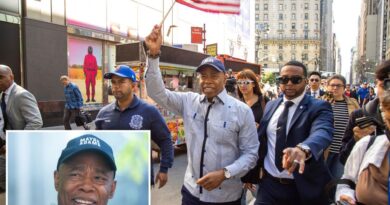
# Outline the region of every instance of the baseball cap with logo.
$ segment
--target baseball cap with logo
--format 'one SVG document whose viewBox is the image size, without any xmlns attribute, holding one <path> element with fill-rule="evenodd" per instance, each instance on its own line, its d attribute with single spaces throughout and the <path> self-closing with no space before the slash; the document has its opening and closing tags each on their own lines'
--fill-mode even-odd
<svg viewBox="0 0 390 205">
<path fill-rule="evenodd" d="M 205 67 L 210 66 L 216 69 L 217 71 L 222 72 L 226 72 L 225 68 L 222 62 L 216 58 L 214 57 L 207 57 L 207 58 L 203 60 L 196 70 L 196 72 L 200 72 L 201 69 Z"/>
<path fill-rule="evenodd" d="M 136 75 L 132 68 L 126 65 L 120 65 L 115 71 L 106 73 L 104 74 L 104 78 L 107 79 L 111 79 L 113 75 L 115 75 L 124 78 L 128 78 L 134 82 L 136 82 Z"/>
<path fill-rule="evenodd" d="M 114 172 L 116 171 L 116 167 L 113 153 L 112 149 L 106 142 L 95 136 L 90 134 L 86 134 L 73 139 L 68 142 L 66 147 L 63 149 L 60 157 L 57 164 L 57 169 L 58 171 L 60 165 L 64 163 L 64 162 L 77 154 L 78 154 L 85 151 L 93 151 L 101 154 L 106 160 Z"/>
</svg>

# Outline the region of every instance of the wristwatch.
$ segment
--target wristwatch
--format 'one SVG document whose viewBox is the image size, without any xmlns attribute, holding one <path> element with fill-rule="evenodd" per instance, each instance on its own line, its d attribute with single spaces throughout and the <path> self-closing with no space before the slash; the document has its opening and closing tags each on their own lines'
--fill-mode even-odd
<svg viewBox="0 0 390 205">
<path fill-rule="evenodd" d="M 301 143 L 299 143 L 296 147 L 298 148 L 305 153 L 306 157 L 306 160 L 310 158 L 311 158 L 311 151 L 309 146 L 305 144 Z"/>
<path fill-rule="evenodd" d="M 225 168 L 223 168 L 225 178 L 228 179 L 232 178 L 231 177 L 231 175 L 230 171 Z"/>
</svg>

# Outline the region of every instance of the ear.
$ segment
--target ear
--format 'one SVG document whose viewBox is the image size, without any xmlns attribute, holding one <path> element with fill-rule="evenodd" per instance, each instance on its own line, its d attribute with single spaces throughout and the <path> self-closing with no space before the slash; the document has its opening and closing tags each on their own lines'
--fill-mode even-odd
<svg viewBox="0 0 390 205">
<path fill-rule="evenodd" d="M 109 197 L 110 199 L 113 198 L 114 194 L 115 194 L 116 186 L 117 181 L 115 179 L 111 185 L 111 188 Z"/>
<path fill-rule="evenodd" d="M 56 170 L 55 172 L 54 170 L 54 183 L 56 191 L 58 191 L 60 178 L 59 173 L 60 172 Z"/>
</svg>

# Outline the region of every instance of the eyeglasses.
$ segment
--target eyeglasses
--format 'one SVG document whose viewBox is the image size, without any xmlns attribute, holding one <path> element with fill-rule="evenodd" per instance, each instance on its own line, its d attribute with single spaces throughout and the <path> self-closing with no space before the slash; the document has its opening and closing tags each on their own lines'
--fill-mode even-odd
<svg viewBox="0 0 390 205">
<path fill-rule="evenodd" d="M 329 84 L 328 86 L 332 88 L 334 88 L 334 87 L 338 89 L 339 88 L 343 87 L 345 85 L 341 84 Z"/>
<path fill-rule="evenodd" d="M 249 80 L 238 80 L 237 83 L 239 85 L 248 85 L 254 82 L 255 81 Z"/>
<path fill-rule="evenodd" d="M 291 80 L 292 83 L 294 84 L 298 84 L 302 82 L 303 78 L 304 77 L 299 76 L 285 77 L 279 76 L 281 77 L 277 77 L 276 79 L 279 84 L 286 84 Z"/>
<path fill-rule="evenodd" d="M 310 79 L 311 82 L 315 82 L 313 81 L 318 82 L 319 82 L 319 79 Z"/>
</svg>

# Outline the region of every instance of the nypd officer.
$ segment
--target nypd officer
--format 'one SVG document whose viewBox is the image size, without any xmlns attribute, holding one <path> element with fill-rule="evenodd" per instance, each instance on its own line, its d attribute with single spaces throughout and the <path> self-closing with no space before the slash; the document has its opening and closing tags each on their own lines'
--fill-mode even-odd
<svg viewBox="0 0 390 205">
<path fill-rule="evenodd" d="M 116 101 L 103 107 L 98 114 L 95 121 L 96 129 L 101 130 L 150 130 L 152 139 L 161 148 L 161 160 L 160 169 L 154 182 L 159 183 L 159 188 L 163 187 L 166 183 L 168 179 L 167 170 L 172 167 L 173 159 L 173 148 L 170 131 L 169 131 L 165 121 L 159 112 L 156 107 L 146 103 L 133 94 L 133 90 L 136 85 L 136 76 L 134 71 L 129 66 L 121 65 L 113 72 L 106 73 L 104 76 L 105 79 L 111 79 L 112 91 Z M 152 180 L 153 178 L 153 170 L 152 173 Z"/>
</svg>

